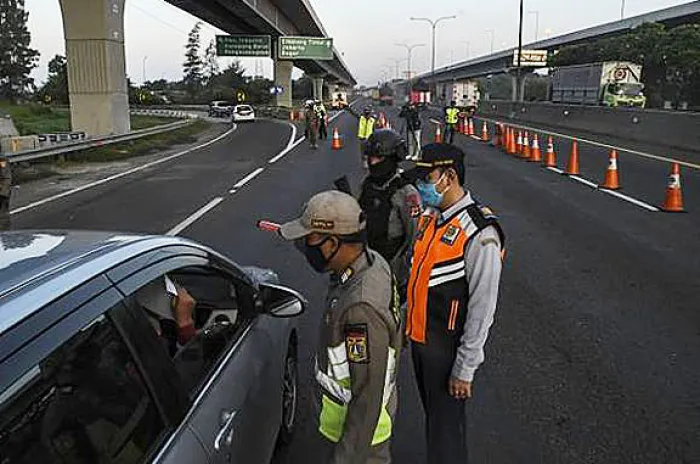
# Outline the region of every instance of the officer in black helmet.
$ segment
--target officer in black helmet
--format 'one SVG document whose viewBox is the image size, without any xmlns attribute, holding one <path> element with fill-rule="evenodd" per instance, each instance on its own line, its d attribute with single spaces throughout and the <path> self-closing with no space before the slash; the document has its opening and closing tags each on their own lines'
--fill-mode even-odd
<svg viewBox="0 0 700 464">
<path fill-rule="evenodd" d="M 367 217 L 368 246 L 382 255 L 391 266 L 396 277 L 402 302 L 405 297 L 409 266 L 409 254 L 411 250 L 418 217 L 422 214 L 422 206 L 419 193 L 401 174 L 399 164 L 407 155 L 406 141 L 395 131 L 390 129 L 382 129 L 374 132 L 368 140 L 364 153 L 368 162 L 369 174 L 363 182 L 359 202 Z"/>
</svg>

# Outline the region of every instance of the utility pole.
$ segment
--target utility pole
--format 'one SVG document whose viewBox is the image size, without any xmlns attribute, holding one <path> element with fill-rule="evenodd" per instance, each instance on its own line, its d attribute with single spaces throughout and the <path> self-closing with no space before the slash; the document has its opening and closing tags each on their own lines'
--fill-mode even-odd
<svg viewBox="0 0 700 464">
<path fill-rule="evenodd" d="M 144 56 L 142 63 L 142 85 L 146 83 L 146 62 L 148 58 L 148 56 Z"/>
<path fill-rule="evenodd" d="M 492 29 L 487 29 L 489 30 L 485 30 L 485 32 L 490 33 L 491 38 L 490 43 L 490 52 L 492 55 L 494 51 L 495 31 Z"/>
<path fill-rule="evenodd" d="M 414 49 L 420 47 L 425 46 L 425 44 L 413 44 L 415 45 L 401 44 L 397 43 L 396 46 L 404 47 L 407 51 L 407 68 L 408 74 L 407 78 L 409 81 L 409 86 L 412 90 L 412 70 L 411 66 L 412 60 L 412 53 Z"/>
<path fill-rule="evenodd" d="M 520 0 L 519 17 L 519 29 L 518 48 L 517 57 L 516 92 L 516 101 L 521 101 L 523 96 L 521 94 L 521 86 L 522 72 L 521 63 L 522 53 L 523 31 L 524 5 L 524 0 Z"/>
<path fill-rule="evenodd" d="M 625 15 L 625 8 L 626 0 L 622 0 L 621 3 L 621 19 L 624 19 Z"/>
<path fill-rule="evenodd" d="M 434 86 L 435 84 L 434 80 L 435 78 L 435 69 L 436 47 L 436 29 L 438 24 L 443 21 L 457 18 L 457 16 L 454 15 L 450 16 L 441 17 L 435 20 L 429 18 L 419 17 L 411 17 L 410 19 L 413 21 L 422 21 L 427 22 L 431 25 L 432 29 L 432 49 L 431 80 Z"/>
<path fill-rule="evenodd" d="M 540 12 L 536 10 L 532 10 L 528 11 L 528 14 L 534 14 L 535 16 L 536 23 L 535 28 L 535 41 L 539 40 L 538 39 L 539 25 L 539 16 Z"/>
</svg>

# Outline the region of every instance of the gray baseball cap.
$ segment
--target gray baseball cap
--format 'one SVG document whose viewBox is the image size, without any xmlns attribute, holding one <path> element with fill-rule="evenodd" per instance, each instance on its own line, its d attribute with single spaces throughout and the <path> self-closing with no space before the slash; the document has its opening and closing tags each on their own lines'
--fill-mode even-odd
<svg viewBox="0 0 700 464">
<path fill-rule="evenodd" d="M 319 193 L 311 198 L 305 206 L 301 217 L 281 225 L 280 234 L 285 240 L 295 240 L 306 236 L 312 233 L 335 235 L 352 235 L 362 232 L 366 227 L 365 216 L 357 200 L 348 194 L 333 190 Z"/>
</svg>

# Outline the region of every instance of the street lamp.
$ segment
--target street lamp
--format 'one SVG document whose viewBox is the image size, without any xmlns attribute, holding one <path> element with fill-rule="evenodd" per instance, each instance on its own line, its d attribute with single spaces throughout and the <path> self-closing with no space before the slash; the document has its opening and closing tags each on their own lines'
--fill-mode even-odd
<svg viewBox="0 0 700 464">
<path fill-rule="evenodd" d="M 400 78 L 400 74 L 399 67 L 401 62 L 406 61 L 402 59 L 400 59 L 390 58 L 390 62 L 391 60 L 394 64 L 395 65 L 396 77 L 398 79 Z"/>
<path fill-rule="evenodd" d="M 466 44 L 466 59 L 469 59 L 470 55 L 470 41 L 461 41 L 462 44 Z"/>
<path fill-rule="evenodd" d="M 427 22 L 431 25 L 432 29 L 432 57 L 431 74 L 431 78 L 434 82 L 435 66 L 435 61 L 436 39 L 436 28 L 439 23 L 443 21 L 457 18 L 457 16 L 453 15 L 437 18 L 435 21 L 429 18 L 419 17 L 411 17 L 410 19 L 413 21 L 422 21 Z"/>
<path fill-rule="evenodd" d="M 491 37 L 491 42 L 490 51 L 492 55 L 494 51 L 494 49 L 495 31 L 493 29 L 489 29 L 484 32 L 490 33 Z"/>
<path fill-rule="evenodd" d="M 398 44 L 397 42 L 396 46 L 398 46 L 406 48 L 407 52 L 407 64 L 408 70 L 407 68 L 408 73 L 407 78 L 410 81 L 412 78 L 411 61 L 412 57 L 412 53 L 415 48 L 425 46 L 425 44 L 416 44 L 412 45 L 404 44 Z"/>
<path fill-rule="evenodd" d="M 626 0 L 622 0 L 621 3 L 621 19 L 624 19 L 625 15 L 625 8 Z"/>
<path fill-rule="evenodd" d="M 540 12 L 536 10 L 531 10 L 527 12 L 529 13 L 527 14 L 535 15 L 536 24 L 535 29 L 535 41 L 539 40 L 538 39 L 539 23 L 539 16 Z"/>
<path fill-rule="evenodd" d="M 521 62 L 522 54 L 523 30 L 524 4 L 524 0 L 520 0 L 519 11 L 519 28 L 518 45 L 517 58 L 516 91 L 516 101 L 521 101 L 522 96 L 520 90 L 522 74 Z"/>
<path fill-rule="evenodd" d="M 146 62 L 148 58 L 148 56 L 144 56 L 142 63 L 142 83 L 145 84 L 146 82 Z"/>
</svg>

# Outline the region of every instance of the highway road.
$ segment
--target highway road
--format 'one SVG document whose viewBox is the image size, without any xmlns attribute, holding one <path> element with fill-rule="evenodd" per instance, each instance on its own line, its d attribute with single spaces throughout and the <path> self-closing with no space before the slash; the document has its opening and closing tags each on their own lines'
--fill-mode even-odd
<svg viewBox="0 0 700 464">
<path fill-rule="evenodd" d="M 684 187 L 690 213 L 673 215 L 648 210 L 532 164 L 513 159 L 486 144 L 459 136 L 456 142 L 468 152 L 468 184 L 477 197 L 497 211 L 508 236 L 508 252 L 497 319 L 487 349 L 487 361 L 477 374 L 473 399 L 466 405 L 470 416 L 469 439 L 472 463 L 700 463 L 700 259 L 699 172 L 685 168 Z M 282 121 L 243 125 L 211 145 L 157 165 L 15 214 L 13 221 L 17 228 L 89 228 L 157 233 L 176 232 L 212 246 L 240 262 L 275 268 L 285 283 L 302 291 L 311 301 L 311 310 L 301 318 L 301 364 L 303 383 L 299 428 L 293 444 L 276 458 L 276 463 L 311 463 L 319 444 L 311 404 L 313 390 L 311 358 L 323 303 L 326 278 L 314 274 L 292 246 L 254 228 L 257 218 L 283 220 L 293 217 L 312 194 L 331 187 L 333 179 L 347 173 L 356 187 L 363 175 L 355 139 L 357 120 L 344 112 L 334 123 L 344 137 L 345 149 L 332 152 L 329 142 L 314 152 L 303 142 L 289 151 L 294 130 Z M 413 380 L 409 358 L 403 354 L 400 377 L 400 408 L 393 448 L 395 463 L 425 463 L 422 414 Z M 620 161 L 625 192 L 653 205 L 663 199 L 668 166 L 642 157 L 622 154 Z M 600 182 L 606 161 L 606 150 L 587 148 L 582 155 L 582 176 Z"/>
</svg>

